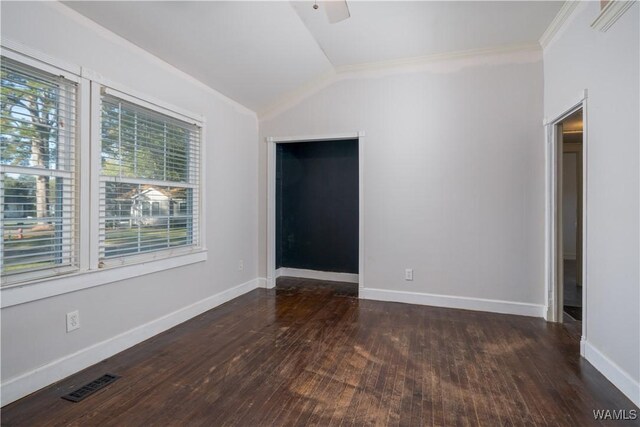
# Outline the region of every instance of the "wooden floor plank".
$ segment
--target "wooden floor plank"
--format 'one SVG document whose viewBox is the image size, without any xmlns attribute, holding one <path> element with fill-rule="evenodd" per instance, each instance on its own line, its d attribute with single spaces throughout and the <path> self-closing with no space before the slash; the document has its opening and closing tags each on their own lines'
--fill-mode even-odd
<svg viewBox="0 0 640 427">
<path fill-rule="evenodd" d="M 541 319 L 357 299 L 357 285 L 281 277 L 275 290 L 255 290 L 1 409 L 2 426 L 94 426 L 143 426 L 154 425 L 223 426 L 382 425 L 415 426 L 511 425 L 556 426 L 639 425 L 638 421 L 598 421 L 593 418 L 593 409 L 638 409 L 579 354 L 579 323 L 549 324 Z M 65 401 L 59 397 L 108 372 L 122 378 L 79 403 Z"/>
</svg>

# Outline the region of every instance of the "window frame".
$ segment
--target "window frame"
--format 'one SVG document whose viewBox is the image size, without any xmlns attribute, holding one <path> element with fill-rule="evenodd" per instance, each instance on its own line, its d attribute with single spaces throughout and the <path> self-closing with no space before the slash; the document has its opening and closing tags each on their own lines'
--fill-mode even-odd
<svg viewBox="0 0 640 427">
<path fill-rule="evenodd" d="M 0 55 L 51 74 L 60 76 L 76 84 L 76 97 L 77 101 L 75 143 L 76 157 L 75 162 L 76 200 L 74 204 L 77 212 L 83 212 L 77 217 L 78 247 L 78 259 L 77 266 L 47 277 L 38 276 L 38 272 L 28 271 L 14 275 L 17 279 L 0 287 L 0 307 L 2 308 L 141 276 L 207 260 L 205 211 L 206 201 L 203 186 L 206 175 L 206 123 L 204 117 L 131 89 L 105 78 L 100 74 L 87 68 L 56 59 L 14 41 L 3 39 L 0 48 Z M 155 111 L 197 125 L 200 131 L 200 151 L 198 184 L 196 188 L 199 197 L 197 245 L 147 253 L 142 256 L 131 256 L 126 263 L 118 262 L 108 266 L 100 265 L 99 256 L 100 180 L 101 143 L 100 139 L 101 125 L 101 90 L 108 91 L 125 100 Z"/>
<path fill-rule="evenodd" d="M 8 173 L 20 173 L 61 178 L 72 183 L 62 184 L 66 187 L 69 186 L 75 189 L 75 196 L 72 202 L 70 216 L 76 220 L 72 224 L 74 233 L 80 235 L 83 219 L 78 213 L 81 205 L 80 188 L 80 143 L 83 126 L 81 122 L 81 103 L 82 95 L 89 88 L 80 76 L 69 70 L 69 66 L 63 63 L 53 64 L 34 59 L 19 52 L 10 49 L 2 45 L 0 49 L 0 56 L 4 57 L 18 63 L 48 74 L 61 77 L 70 83 L 76 85 L 75 94 L 76 99 L 74 139 L 71 143 L 76 154 L 72 170 L 54 169 L 39 169 L 29 167 L 0 165 L 0 171 Z M 54 266 L 46 268 L 16 273 L 8 276 L 8 285 L 0 285 L 4 289 L 38 280 L 49 280 L 63 275 L 80 271 L 81 269 L 83 255 L 81 239 L 78 238 L 77 244 L 72 241 L 73 248 L 69 250 L 69 255 L 76 258 L 75 265 Z M 4 243 L 0 238 L 0 245 L 4 247 Z M 0 263 L 4 262 L 0 258 Z"/>
<path fill-rule="evenodd" d="M 144 95 L 98 76 L 94 76 L 91 82 L 91 121 L 97 125 L 92 126 L 91 151 L 97 154 L 91 157 L 91 194 L 99 195 L 92 199 L 93 212 L 91 216 L 93 221 L 91 231 L 93 238 L 90 253 L 91 265 L 99 269 L 109 269 L 115 267 L 145 262 L 151 260 L 159 260 L 206 250 L 205 244 L 204 209 L 205 201 L 202 189 L 205 175 L 205 127 L 205 118 Z M 108 259 L 100 260 L 99 246 L 100 234 L 100 186 L 102 181 L 101 170 L 101 155 L 102 150 L 101 135 L 102 100 L 103 96 L 113 97 L 160 114 L 194 125 L 199 129 L 199 176 L 196 184 L 192 189 L 198 196 L 197 212 L 192 215 L 198 220 L 196 244 L 189 245 Z M 127 178 L 121 181 L 126 182 Z"/>
</svg>

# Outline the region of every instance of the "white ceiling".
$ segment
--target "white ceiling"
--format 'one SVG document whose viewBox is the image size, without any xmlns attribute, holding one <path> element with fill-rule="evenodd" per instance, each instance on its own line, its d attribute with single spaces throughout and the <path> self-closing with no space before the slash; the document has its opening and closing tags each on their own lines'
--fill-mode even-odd
<svg viewBox="0 0 640 427">
<path fill-rule="evenodd" d="M 312 9 L 313 1 L 281 2 L 261 1 L 253 2 L 73 1 L 65 4 L 105 27 L 193 76 L 213 88 L 255 111 L 261 111 L 295 89 L 339 66 L 382 61 L 441 53 L 537 42 L 562 5 L 562 1 L 550 2 L 529 1 L 457 2 L 348 1 L 352 18 L 336 24 L 329 24 L 320 2 L 319 10 Z"/>
<path fill-rule="evenodd" d="M 329 24 L 324 16 L 311 8 L 307 2 L 291 2 L 294 8 L 335 66 L 384 61 L 442 53 L 494 47 L 506 45 L 537 42 L 560 8 L 563 2 L 499 1 L 392 1 L 368 2 L 350 1 L 349 6 L 351 18 L 336 24 Z"/>
<path fill-rule="evenodd" d="M 331 69 L 331 65 L 288 2 L 231 2 L 95 1 L 74 2 L 64 3 L 119 35 L 159 57 L 222 93 L 255 111 L 261 109 L 271 101 Z"/>
</svg>

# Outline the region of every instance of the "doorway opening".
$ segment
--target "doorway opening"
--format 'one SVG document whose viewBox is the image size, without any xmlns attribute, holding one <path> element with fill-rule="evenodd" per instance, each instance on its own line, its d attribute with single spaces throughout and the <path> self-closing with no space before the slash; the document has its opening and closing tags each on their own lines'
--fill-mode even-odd
<svg viewBox="0 0 640 427">
<path fill-rule="evenodd" d="M 562 199 L 561 203 L 562 217 L 562 268 L 563 317 L 568 316 L 577 321 L 582 321 L 582 182 L 582 147 L 583 131 L 582 108 L 562 121 L 559 125 L 562 129 L 562 185 L 561 189 Z"/>
<path fill-rule="evenodd" d="M 347 283 L 355 296 L 363 283 L 363 265 L 362 182 L 362 133 L 341 136 L 294 138 L 268 138 L 268 150 L 267 263 L 267 288 L 274 287 L 279 278 L 298 278 L 311 285 L 316 280 Z"/>
<path fill-rule="evenodd" d="M 575 324 L 576 332 L 580 330 L 584 315 L 585 300 L 584 296 L 583 263 L 583 217 L 584 191 L 583 174 L 584 129 L 583 108 L 580 107 L 555 124 L 556 175 L 556 263 L 557 267 L 556 286 L 557 315 L 556 320 L 568 324 Z"/>
</svg>

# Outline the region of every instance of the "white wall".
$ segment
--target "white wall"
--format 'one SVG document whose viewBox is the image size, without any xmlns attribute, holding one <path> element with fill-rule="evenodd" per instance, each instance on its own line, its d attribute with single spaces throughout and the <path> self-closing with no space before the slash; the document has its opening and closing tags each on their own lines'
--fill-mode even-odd
<svg viewBox="0 0 640 427">
<path fill-rule="evenodd" d="M 578 201 L 577 192 L 577 153 L 563 153 L 563 169 L 562 167 L 563 176 L 562 182 L 563 186 L 563 200 L 562 207 L 563 223 L 562 227 L 563 235 L 563 251 L 564 259 L 575 259 L 576 255 L 577 235 L 576 236 L 577 226 L 577 205 Z"/>
<path fill-rule="evenodd" d="M 266 144 L 263 137 L 276 136 L 320 135 L 364 131 L 364 194 L 365 288 L 495 300 L 544 305 L 544 139 L 542 123 L 542 59 L 540 50 L 454 60 L 423 66 L 413 70 L 368 72 L 343 76 L 285 111 L 260 121 L 260 274 L 266 275 Z M 404 281 L 404 268 L 414 268 L 414 282 Z"/>
<path fill-rule="evenodd" d="M 551 121 L 580 100 L 584 89 L 588 89 L 588 103 L 586 115 L 587 188 L 586 277 L 586 357 L 639 405 L 640 354 L 639 199 L 639 114 L 639 21 L 639 6 L 637 2 L 605 33 L 591 29 L 590 25 L 599 13 L 599 2 L 582 2 L 557 36 L 544 51 L 544 103 L 545 117 Z"/>
<path fill-rule="evenodd" d="M 190 111 L 204 114 L 207 123 L 206 180 L 203 185 L 206 196 L 206 242 L 209 251 L 207 261 L 158 273 L 2 309 L 2 384 L 38 368 L 82 350 L 232 287 L 257 278 L 257 150 L 255 144 L 257 137 L 257 120 L 255 114 L 225 99 L 157 59 L 94 24 L 59 3 L 2 2 L 2 38 L 18 42 L 56 58 L 87 67 L 101 74 L 106 78 Z M 69 334 L 65 333 L 65 313 L 75 309 L 80 310 L 81 328 Z M 239 259 L 244 259 L 244 271 L 238 271 Z M 9 392 L 3 388 L 3 402 Z"/>
</svg>

